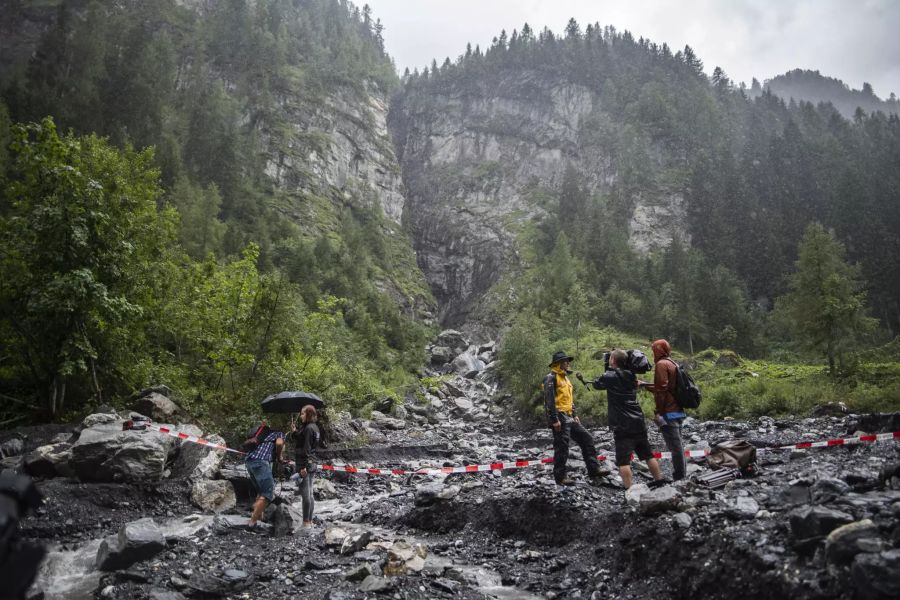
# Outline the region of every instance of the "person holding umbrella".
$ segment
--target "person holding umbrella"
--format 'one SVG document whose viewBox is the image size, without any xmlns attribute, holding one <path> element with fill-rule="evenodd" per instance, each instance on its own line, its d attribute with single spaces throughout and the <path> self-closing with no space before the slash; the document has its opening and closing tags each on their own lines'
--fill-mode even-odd
<svg viewBox="0 0 900 600">
<path fill-rule="evenodd" d="M 299 487 L 298 492 L 301 496 L 302 504 L 303 526 L 308 527 L 312 526 L 314 506 L 313 485 L 313 473 L 315 469 L 315 452 L 321 438 L 321 434 L 317 424 L 317 410 L 312 404 L 308 404 L 300 410 L 299 419 L 302 427 L 298 430 L 296 425 L 292 420 L 291 427 L 291 436 L 295 446 L 295 460 L 297 472 L 300 478 L 298 482 Z"/>
</svg>

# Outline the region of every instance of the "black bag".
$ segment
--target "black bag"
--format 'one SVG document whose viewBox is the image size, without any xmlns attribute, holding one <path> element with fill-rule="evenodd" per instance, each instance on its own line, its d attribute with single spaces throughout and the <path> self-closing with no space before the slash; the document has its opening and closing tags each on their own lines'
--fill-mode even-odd
<svg viewBox="0 0 900 600">
<path fill-rule="evenodd" d="M 681 409 L 695 409 L 699 407 L 702 399 L 701 391 L 691 376 L 675 361 L 668 357 L 664 360 L 668 360 L 675 365 L 676 373 L 676 380 L 673 394 Z"/>
<path fill-rule="evenodd" d="M 247 433 L 247 438 L 241 446 L 241 450 L 245 453 L 248 454 L 256 450 L 259 446 L 269 435 L 273 430 L 264 423 L 252 427 Z"/>
</svg>

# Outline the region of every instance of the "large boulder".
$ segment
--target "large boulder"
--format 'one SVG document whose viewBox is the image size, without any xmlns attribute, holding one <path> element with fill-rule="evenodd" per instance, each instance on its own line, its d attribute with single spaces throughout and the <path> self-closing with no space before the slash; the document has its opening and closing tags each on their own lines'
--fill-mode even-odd
<svg viewBox="0 0 900 600">
<path fill-rule="evenodd" d="M 206 511 L 217 513 L 223 512 L 232 509 L 236 504 L 236 497 L 234 488 L 230 481 L 222 480 L 199 480 L 193 484 L 191 491 L 191 502 L 196 506 Z"/>
<path fill-rule="evenodd" d="M 181 442 L 178 448 L 176 458 L 171 467 L 171 478 L 185 478 L 194 481 L 213 478 L 218 474 L 224 458 L 225 452 L 204 445 L 188 442 Z M 178 430 L 202 438 L 202 432 L 198 427 L 191 425 L 183 425 Z M 206 440 L 214 444 L 226 445 L 225 439 L 217 434 L 204 436 Z"/>
<path fill-rule="evenodd" d="M 428 506 L 433 504 L 451 499 L 458 495 L 460 491 L 460 487 L 455 485 L 447 486 L 439 482 L 432 482 L 419 485 L 416 489 L 415 496 L 415 506 Z"/>
<path fill-rule="evenodd" d="M 67 477 L 73 477 L 74 473 L 69 464 L 72 445 L 66 442 L 62 442 L 38 447 L 27 455 L 24 460 L 24 467 L 26 472 L 33 476 L 49 478 L 60 476 Z"/>
<path fill-rule="evenodd" d="M 425 565 L 425 560 L 427 556 L 427 548 L 422 544 L 411 544 L 403 540 L 397 540 L 389 549 L 387 555 L 387 560 L 384 566 L 383 571 L 384 575 L 389 576 L 396 576 L 422 572 Z"/>
<path fill-rule="evenodd" d="M 795 510 L 789 514 L 789 522 L 795 539 L 799 540 L 822 539 L 838 527 L 853 522 L 853 517 L 847 513 L 820 506 L 806 506 Z"/>
<path fill-rule="evenodd" d="M 452 350 L 454 355 L 455 355 L 467 349 L 469 345 L 469 341 L 464 334 L 456 330 L 449 329 L 443 331 L 438 335 L 436 345 L 448 347 Z"/>
<path fill-rule="evenodd" d="M 164 535 L 154 521 L 150 518 L 145 518 L 126 524 L 120 528 L 117 536 L 111 536 L 102 542 L 98 551 L 96 561 L 97 568 L 102 571 L 112 571 L 126 569 L 137 562 L 151 558 L 164 549 L 166 544 Z"/>
<path fill-rule="evenodd" d="M 164 395 L 156 392 L 152 392 L 138 399 L 133 406 L 133 410 L 143 415 L 149 416 L 154 422 L 176 423 L 180 423 L 185 415 L 184 410 Z"/>
<path fill-rule="evenodd" d="M 900 597 L 900 549 L 894 549 L 874 554 L 860 554 L 855 557 L 851 570 L 852 578 L 857 587 L 858 597 L 863 598 L 877 600 L 895 599 Z"/>
<path fill-rule="evenodd" d="M 163 478 L 167 459 L 174 446 L 174 438 L 149 430 L 136 431 L 132 430 L 122 431 L 123 420 L 115 420 L 94 425 L 83 430 L 71 450 L 72 454 L 69 463 L 77 477 L 83 481 L 96 482 L 138 482 L 157 481 Z"/>
<path fill-rule="evenodd" d="M 386 430 L 400 430 L 406 428 L 406 424 L 403 420 L 390 417 L 374 409 L 371 413 L 371 425 L 377 429 Z"/>
<path fill-rule="evenodd" d="M 430 363 L 435 366 L 440 366 L 449 363 L 453 357 L 453 353 L 452 349 L 446 346 L 434 346 L 431 350 Z"/>
<path fill-rule="evenodd" d="M 869 518 L 839 527 L 831 532 L 826 539 L 826 557 L 829 563 L 840 565 L 848 565 L 856 555 L 870 547 L 869 540 L 878 540 L 878 528 Z"/>
<path fill-rule="evenodd" d="M 473 377 L 485 368 L 485 363 L 483 362 L 473 354 L 469 352 L 463 352 L 454 358 L 451 364 L 454 372 L 467 377 Z"/>
</svg>

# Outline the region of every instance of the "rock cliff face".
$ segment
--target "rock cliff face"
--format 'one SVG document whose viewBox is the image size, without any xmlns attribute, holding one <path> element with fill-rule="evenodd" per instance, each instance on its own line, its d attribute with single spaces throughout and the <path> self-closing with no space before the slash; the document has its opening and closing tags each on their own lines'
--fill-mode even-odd
<svg viewBox="0 0 900 600">
<path fill-rule="evenodd" d="M 597 123 L 610 120 L 598 95 L 587 87 L 536 73 L 516 72 L 491 82 L 467 83 L 464 87 L 442 86 L 439 92 L 406 89 L 393 100 L 389 121 L 407 189 L 407 217 L 411 223 L 418 260 L 439 303 L 441 322 L 453 326 L 463 325 L 489 287 L 517 262 L 515 238 L 520 227 L 546 210 L 535 198 L 537 189 L 552 193 L 558 189 L 568 164 L 579 170 L 591 193 L 606 193 L 620 182 L 620 167 L 610 144 L 597 130 Z M 631 194 L 630 244 L 641 253 L 667 245 L 684 214 L 682 195 L 666 189 Z"/>
<path fill-rule="evenodd" d="M 289 193 L 313 194 L 352 201 L 359 198 L 367 207 L 378 206 L 389 220 L 399 226 L 402 217 L 404 201 L 399 167 L 387 131 L 387 99 L 382 91 L 370 87 L 363 93 L 347 90 L 329 95 L 323 103 L 311 104 L 292 92 L 284 94 L 280 100 L 283 109 L 282 118 L 290 130 L 281 143 L 270 134 L 266 145 L 266 171 L 278 188 Z"/>
</svg>

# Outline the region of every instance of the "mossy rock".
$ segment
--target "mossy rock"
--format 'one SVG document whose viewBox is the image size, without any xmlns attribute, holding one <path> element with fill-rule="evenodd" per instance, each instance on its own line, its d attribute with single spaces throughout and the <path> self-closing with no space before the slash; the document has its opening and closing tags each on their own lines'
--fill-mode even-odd
<svg viewBox="0 0 900 600">
<path fill-rule="evenodd" d="M 722 368 L 735 368 L 741 366 L 742 362 L 741 358 L 734 352 L 729 350 L 726 350 L 721 352 L 715 362 L 715 366 Z"/>
</svg>

